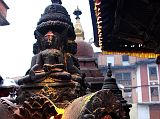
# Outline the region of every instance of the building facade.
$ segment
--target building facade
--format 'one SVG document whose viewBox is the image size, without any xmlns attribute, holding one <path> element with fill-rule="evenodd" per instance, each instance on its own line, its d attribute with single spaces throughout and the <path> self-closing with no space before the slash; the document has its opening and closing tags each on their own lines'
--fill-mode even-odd
<svg viewBox="0 0 160 119">
<path fill-rule="evenodd" d="M 127 99 L 128 103 L 132 103 L 131 113 L 130 111 L 131 119 L 160 119 L 160 89 L 159 85 L 160 79 L 159 80 L 160 74 L 160 66 L 155 63 L 155 59 L 144 59 L 133 57 L 126 55 L 103 55 L 100 53 L 96 53 L 98 65 L 100 69 L 104 76 L 106 75 L 107 64 L 110 63 L 112 67 L 113 77 L 115 77 L 117 81 L 117 83 L 122 87 L 119 87 L 123 89 L 123 95 L 126 101 Z"/>
<path fill-rule="evenodd" d="M 156 64 L 154 60 L 148 60 L 144 61 L 138 61 L 137 64 L 136 72 L 137 76 L 136 81 L 134 81 L 134 84 L 137 84 L 133 90 L 132 92 L 133 96 L 134 102 L 137 103 L 138 107 L 138 117 L 139 119 L 142 118 L 140 113 L 142 109 L 141 108 L 145 109 L 144 110 L 143 113 L 146 114 L 148 114 L 148 119 L 160 119 L 160 87 L 159 83 L 160 79 L 159 78 L 160 70 L 160 66 Z"/>
</svg>

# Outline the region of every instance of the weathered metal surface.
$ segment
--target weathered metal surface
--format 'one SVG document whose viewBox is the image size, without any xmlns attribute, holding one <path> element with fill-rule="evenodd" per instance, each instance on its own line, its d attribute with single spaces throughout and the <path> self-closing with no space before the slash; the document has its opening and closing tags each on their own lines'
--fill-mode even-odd
<svg viewBox="0 0 160 119">
<path fill-rule="evenodd" d="M 64 113 L 62 117 L 62 119 L 101 119 L 109 117 L 109 116 L 114 119 L 129 119 L 128 114 L 127 116 L 126 110 L 123 106 L 119 99 L 110 91 L 108 90 L 100 90 L 100 91 L 93 93 L 89 95 L 86 95 L 77 99 L 76 99 L 66 108 Z"/>
</svg>

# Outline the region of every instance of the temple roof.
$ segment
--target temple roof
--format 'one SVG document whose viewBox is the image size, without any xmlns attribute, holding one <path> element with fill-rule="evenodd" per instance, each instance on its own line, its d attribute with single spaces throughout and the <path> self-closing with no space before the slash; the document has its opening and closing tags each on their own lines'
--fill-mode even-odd
<svg viewBox="0 0 160 119">
<path fill-rule="evenodd" d="M 160 36 L 159 38 L 160 30 L 160 1 L 158 0 L 89 0 L 90 2 L 90 6 L 93 26 L 94 32 L 94 41 L 96 46 L 100 46 L 104 54 L 126 54 L 134 56 L 150 58 L 154 58 L 158 56 L 160 53 Z"/>
</svg>

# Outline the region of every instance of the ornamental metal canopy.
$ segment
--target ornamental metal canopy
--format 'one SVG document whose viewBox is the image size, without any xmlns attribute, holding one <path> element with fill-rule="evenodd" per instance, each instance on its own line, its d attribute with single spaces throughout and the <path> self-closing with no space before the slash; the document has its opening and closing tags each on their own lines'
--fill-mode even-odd
<svg viewBox="0 0 160 119">
<path fill-rule="evenodd" d="M 160 32 L 160 1 L 158 0 L 89 0 L 90 2 L 90 7 L 92 19 L 94 34 L 94 41 L 96 46 L 100 46 L 104 54 L 127 54 L 133 56 L 149 58 L 156 58 L 160 53 L 160 36 L 159 38 Z"/>
</svg>

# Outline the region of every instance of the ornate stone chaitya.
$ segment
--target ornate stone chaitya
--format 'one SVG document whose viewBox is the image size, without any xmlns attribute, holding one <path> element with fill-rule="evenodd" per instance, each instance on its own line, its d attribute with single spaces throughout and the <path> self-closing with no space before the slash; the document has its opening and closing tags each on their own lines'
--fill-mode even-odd
<svg viewBox="0 0 160 119">
<path fill-rule="evenodd" d="M 79 64 L 77 58 L 73 56 L 76 54 L 77 50 L 77 45 L 75 41 L 75 35 L 74 28 L 69 15 L 65 8 L 61 5 L 61 1 L 52 0 L 53 3 L 47 7 L 38 22 L 36 30 L 34 32 L 35 37 L 37 40 L 35 44 L 33 45 L 33 49 L 35 56 L 33 56 L 31 63 L 31 68 L 27 71 L 26 75 L 17 81 L 18 84 L 21 85 L 21 90 L 17 92 L 21 95 L 17 97 L 18 102 L 23 102 L 23 98 L 34 93 L 41 92 L 40 90 L 47 86 L 51 88 L 47 88 L 47 89 L 52 91 L 52 94 L 58 98 L 59 96 L 61 97 L 61 101 L 53 100 L 54 103 L 58 103 L 58 105 L 63 107 L 67 105 L 67 104 L 78 96 L 82 96 L 78 94 L 86 94 L 84 93 L 80 93 L 85 91 L 86 90 L 81 90 L 84 85 L 83 81 L 84 77 L 79 68 Z M 68 94 L 67 95 L 69 96 L 62 96 L 64 95 Z"/>
<path fill-rule="evenodd" d="M 76 52 L 76 43 L 74 42 L 75 38 L 75 34 L 72 23 L 68 14 L 65 8 L 58 3 L 62 3 L 61 2 L 55 1 L 51 1 L 53 2 L 53 4 L 47 7 L 41 17 L 37 25 L 37 27 L 34 33 L 35 37 L 37 41 L 34 45 L 34 51 L 35 55 L 33 59 L 32 60 L 31 68 L 27 75 L 18 81 L 19 84 L 33 83 L 42 82 L 49 77 L 50 79 L 51 77 L 53 81 L 58 82 L 62 81 L 81 80 L 81 74 L 79 69 L 74 64 L 72 60 L 76 58 L 73 56 Z M 73 49 L 68 47 L 74 47 L 74 52 Z M 70 45 L 75 43 L 75 46 Z"/>
</svg>

